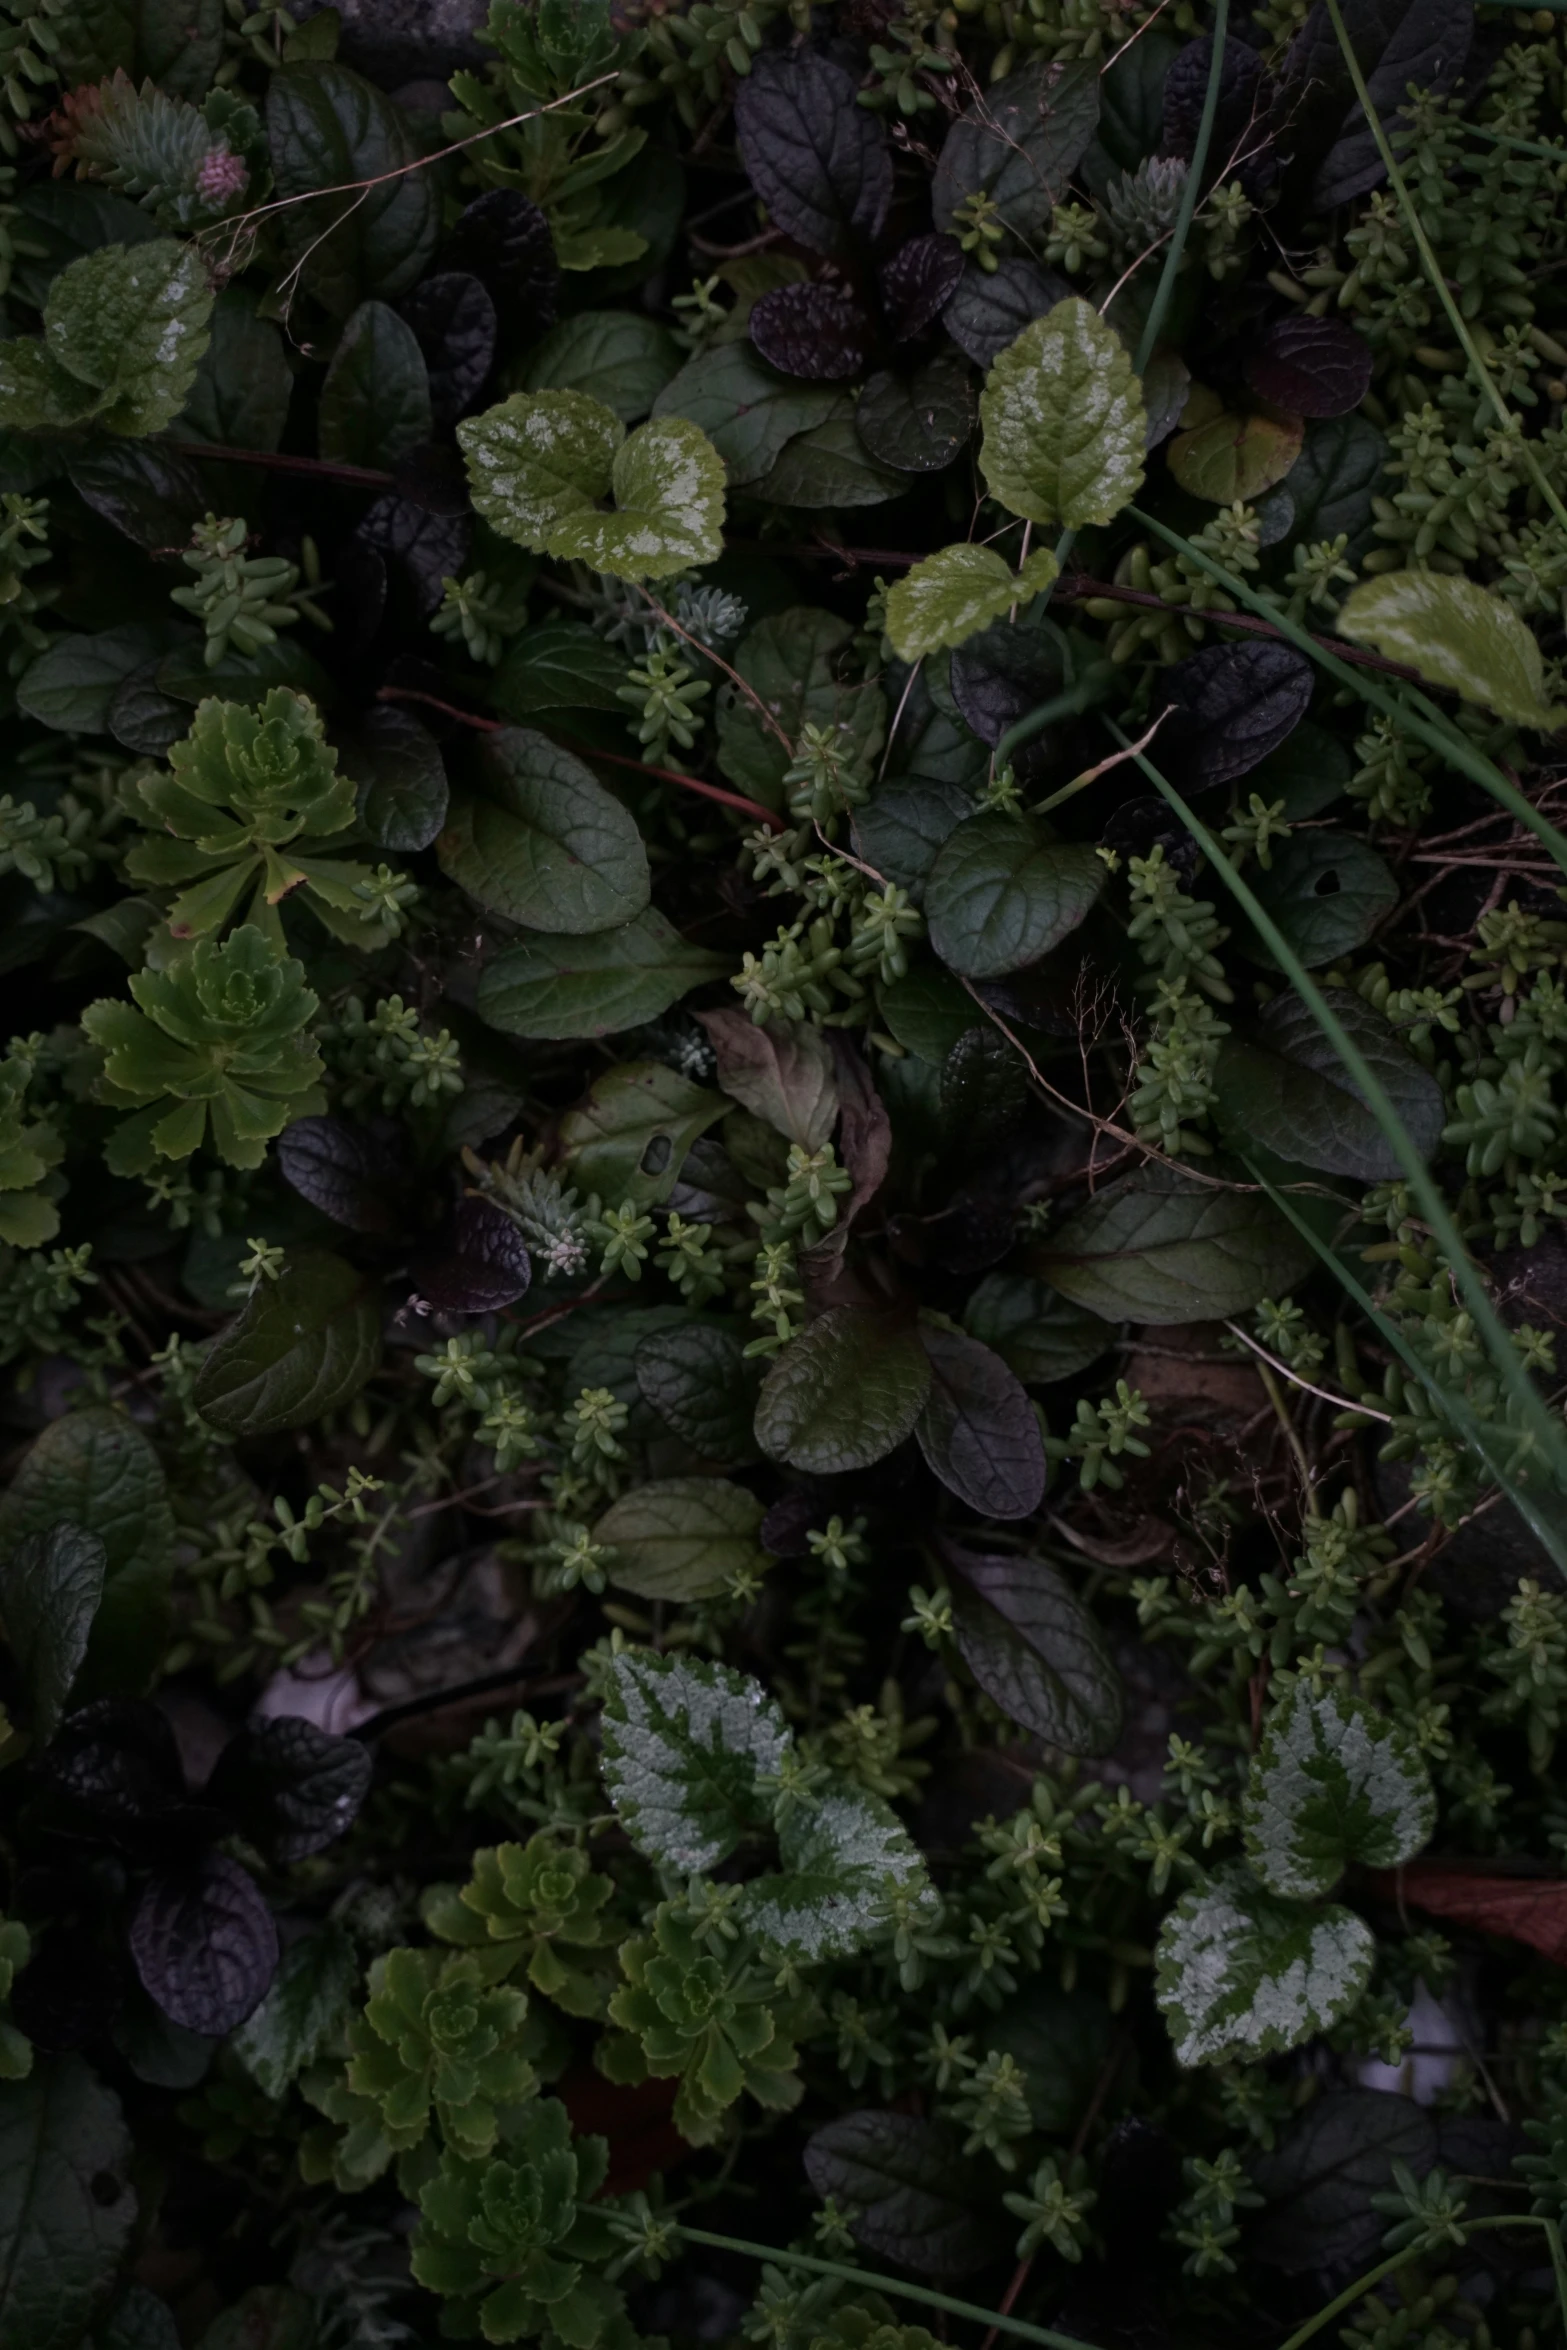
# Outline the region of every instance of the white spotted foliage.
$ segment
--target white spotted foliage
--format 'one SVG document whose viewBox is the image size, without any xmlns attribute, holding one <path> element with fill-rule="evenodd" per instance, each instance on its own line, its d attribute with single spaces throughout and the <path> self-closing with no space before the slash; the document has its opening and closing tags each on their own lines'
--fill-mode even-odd
<svg viewBox="0 0 1567 2350">
<path fill-rule="evenodd" d="M 899 657 L 907 662 L 962 644 L 1016 604 L 1026 604 L 1055 580 L 1058 568 L 1049 549 L 1037 549 L 1024 560 L 1016 576 L 993 547 L 959 543 L 943 548 L 917 563 L 890 590 L 887 600 L 887 632 Z"/>
<path fill-rule="evenodd" d="M 1307 1899 L 1329 1891 L 1352 1862 L 1385 1869 L 1412 1858 L 1428 1840 L 1435 1825 L 1435 1798 L 1426 1767 L 1409 1732 L 1344 1689 L 1296 1683 L 1272 1715 L 1252 1765 L 1243 1814 L 1247 1852 L 1258 1878 L 1273 1893 Z"/>
<path fill-rule="evenodd" d="M 1147 426 L 1141 388 L 1119 336 L 1084 299 L 1071 296 L 1034 321 L 995 360 L 979 403 L 983 432 L 980 464 L 991 492 L 1014 514 L 1043 524 L 1107 524 L 1136 493 L 1143 481 Z"/>
<path fill-rule="evenodd" d="M 758 1682 L 710 1661 L 626 1648 L 611 1661 L 603 1724 L 603 1771 L 607 1791 L 632 1843 L 659 1866 L 699 1874 L 731 1856 L 746 1836 L 774 1830 L 782 1869 L 756 1877 L 741 1889 L 738 1914 L 760 1939 L 792 1955 L 812 1959 L 844 1955 L 865 1944 L 880 1927 L 889 1891 L 912 1891 L 920 1907 L 936 1907 L 921 1855 L 890 1808 L 846 1779 L 808 1786 L 805 1774 L 790 1771 L 794 1734 Z"/>
<path fill-rule="evenodd" d="M 678 416 L 654 419 L 629 436 L 615 412 L 583 393 L 563 389 L 518 394 L 457 427 L 474 507 L 495 531 L 534 552 L 586 564 L 631 582 L 673 576 L 716 559 L 722 550 L 725 474 L 720 454 L 696 425 Z"/>
<path fill-rule="evenodd" d="M 1330 2028 L 1351 2009 L 1369 1984 L 1375 1957 L 1374 1934 L 1361 1918 L 1340 1905 L 1311 1908 L 1270 1895 L 1243 1866 L 1234 1866 L 1185 1895 L 1163 1922 L 1156 1950 L 1156 1999 L 1170 2030 L 1178 2062 L 1188 2067 L 1231 2059 L 1254 2060 L 1283 2052 Z"/>
</svg>

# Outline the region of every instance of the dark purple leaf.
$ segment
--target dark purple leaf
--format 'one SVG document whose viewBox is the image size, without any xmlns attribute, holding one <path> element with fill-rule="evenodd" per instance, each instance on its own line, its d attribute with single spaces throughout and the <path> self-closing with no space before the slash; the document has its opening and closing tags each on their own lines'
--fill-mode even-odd
<svg viewBox="0 0 1567 2350">
<path fill-rule="evenodd" d="M 527 1290 L 531 1276 L 531 1261 L 520 1231 L 507 1215 L 488 1201 L 466 1197 L 459 1205 L 444 1244 L 414 1259 L 410 1274 L 417 1293 L 439 1311 L 466 1314 L 494 1312 L 518 1300 Z"/>
<path fill-rule="evenodd" d="M 1002 619 L 957 649 L 950 659 L 951 694 L 964 721 L 980 740 L 994 746 L 1011 725 L 1062 690 L 1064 675 L 1057 636 L 1021 617 L 1016 627 Z M 1019 747 L 1012 764 L 1025 782 L 1043 771 L 1058 735 L 1051 728 Z"/>
<path fill-rule="evenodd" d="M 912 373 L 877 372 L 867 383 L 856 409 L 856 427 L 861 442 L 879 463 L 908 474 L 939 472 L 955 460 L 971 436 L 978 412 L 968 362 L 957 352 L 945 346 Z"/>
<path fill-rule="evenodd" d="M 853 294 L 821 284 L 789 284 L 770 290 L 755 303 L 748 322 L 751 341 L 762 357 L 785 374 L 810 380 L 843 381 L 859 375 L 868 363 L 874 337 L 872 324 Z"/>
<path fill-rule="evenodd" d="M 470 508 L 464 469 L 452 446 L 437 442 L 417 443 L 398 456 L 391 465 L 394 493 L 429 513 L 450 519 L 468 514 Z"/>
<path fill-rule="evenodd" d="M 466 206 L 437 257 L 441 274 L 459 272 L 478 277 L 490 295 L 499 316 L 523 326 L 531 339 L 547 329 L 554 322 L 559 272 L 548 222 L 540 207 L 518 191 L 493 188 Z"/>
<path fill-rule="evenodd" d="M 1285 197 L 1322 212 L 1368 193 L 1386 174 L 1375 139 L 1356 98 L 1345 58 L 1324 0 L 1316 1 L 1285 57 L 1275 107 L 1279 144 L 1289 164 Z M 1473 0 L 1353 0 L 1342 16 L 1374 109 L 1395 146 L 1410 85 L 1436 96 L 1450 91 L 1463 73 L 1474 37 Z"/>
<path fill-rule="evenodd" d="M 771 51 L 758 57 L 735 94 L 735 122 L 741 162 L 776 227 L 811 251 L 836 259 L 848 259 L 857 245 L 874 243 L 885 220 L 893 189 L 892 160 L 881 121 L 858 105 L 856 80 L 840 66 L 811 53 L 788 57 Z"/>
<path fill-rule="evenodd" d="M 71 484 L 86 504 L 121 533 L 145 549 L 166 549 L 187 544 L 192 526 L 207 513 L 211 499 L 195 464 L 176 452 L 146 440 L 104 438 L 72 452 L 67 462 Z"/>
<path fill-rule="evenodd" d="M 373 1758 L 360 1741 L 332 1735 L 302 1717 L 281 1716 L 252 1722 L 223 1750 L 206 1791 L 207 1801 L 221 1810 L 258 1849 L 277 1862 L 294 1862 L 324 1848 L 349 1828 L 357 1814 L 370 1782 Z"/>
<path fill-rule="evenodd" d="M 1102 844 L 1124 857 L 1147 857 L 1156 846 L 1162 848 L 1165 859 L 1185 887 L 1195 874 L 1201 857 L 1198 846 L 1161 797 L 1152 794 L 1134 796 L 1115 809 L 1106 822 L 1100 837 Z"/>
<path fill-rule="evenodd" d="M 375 500 L 361 521 L 357 535 L 361 544 L 396 562 L 407 577 L 422 613 L 434 613 L 443 600 L 445 577 L 459 575 L 466 569 L 472 531 L 471 516 L 438 514 L 404 496 L 390 493 Z"/>
<path fill-rule="evenodd" d="M 10 2001 L 11 2020 L 43 2051 L 57 2054 L 88 2046 L 109 2028 L 125 2002 L 128 1975 L 118 1925 L 108 1905 L 107 1888 L 82 1869 L 31 1874 L 22 1881 L 29 1915 L 50 1921 L 35 1940 L 30 1963 L 13 1984 Z"/>
<path fill-rule="evenodd" d="M 998 1355 L 976 1339 L 922 1322 L 920 1335 L 932 1367 L 931 1389 L 915 1430 L 920 1449 L 933 1472 L 967 1506 L 983 1516 L 1001 1519 L 1026 1518 L 1038 1508 L 1046 1490 L 1047 1462 L 1038 1417 L 1022 1385 Z"/>
<path fill-rule="evenodd" d="M 277 1156 L 284 1178 L 299 1195 L 335 1223 L 349 1230 L 391 1237 L 403 1231 L 407 1220 L 406 1189 L 410 1168 L 407 1134 L 394 1120 L 378 1119 L 366 1127 L 333 1114 L 298 1119 L 278 1137 Z"/>
<path fill-rule="evenodd" d="M 1101 1755 L 1114 1750 L 1123 1721 L 1123 1700 L 1118 1673 L 1098 1623 L 1062 1573 L 1042 1559 L 1021 1555 L 985 1555 L 947 1543 L 942 1550 L 950 1568 L 956 1642 L 975 1680 L 1010 1719 L 1070 1754 Z"/>
<path fill-rule="evenodd" d="M 1255 199 L 1265 193 L 1277 175 L 1277 159 L 1269 135 L 1274 97 L 1272 80 L 1257 52 L 1237 37 L 1227 42 L 1220 69 L 1219 92 L 1204 174 L 1205 184 L 1239 179 L 1246 193 Z M 1210 78 L 1213 44 L 1208 36 L 1188 44 L 1172 61 L 1164 83 L 1164 144 L 1167 154 L 1187 159 L 1193 155 Z"/>
<path fill-rule="evenodd" d="M 1311 664 L 1290 646 L 1265 639 L 1208 646 L 1182 659 L 1163 675 L 1163 698 L 1173 714 L 1160 729 L 1153 755 L 1170 779 L 1184 790 L 1207 790 L 1247 773 L 1283 742 L 1307 712 L 1315 679 Z"/>
<path fill-rule="evenodd" d="M 339 735 L 341 768 L 357 786 L 357 816 L 376 845 L 408 854 L 431 845 L 445 824 L 450 791 L 441 751 L 432 733 L 407 709 L 379 704 L 366 711 L 356 725 Z"/>
<path fill-rule="evenodd" d="M 154 660 L 129 673 L 115 693 L 108 714 L 109 732 L 125 747 L 144 757 L 164 758 L 174 743 L 183 739 L 190 729 L 190 706 L 163 692 L 157 682 L 161 661 Z"/>
<path fill-rule="evenodd" d="M 173 1730 L 164 1713 L 144 1699 L 103 1699 L 71 1713 L 39 1760 L 39 1771 L 50 1791 L 65 1800 L 84 1822 L 89 1820 L 107 1831 L 169 1820 L 187 1805 L 186 1779 Z"/>
<path fill-rule="evenodd" d="M 1031 1099 L 1027 1070 L 1021 1056 L 994 1025 L 983 1018 L 975 1006 L 975 1025 L 965 1030 L 952 1045 L 942 1065 L 939 1104 L 942 1125 L 954 1148 L 969 1162 L 988 1155 L 1004 1142 L 1026 1115 Z"/>
<path fill-rule="evenodd" d="M 1332 317 L 1319 318 L 1294 314 L 1275 323 L 1246 361 L 1246 379 L 1254 393 L 1274 406 L 1308 418 L 1335 418 L 1356 409 L 1370 386 L 1373 358 L 1369 344 L 1348 321 Z"/>
<path fill-rule="evenodd" d="M 427 368 L 433 420 L 438 428 L 454 425 L 477 402 L 494 362 L 498 330 L 495 305 L 481 278 L 465 272 L 450 271 L 428 278 L 406 298 L 401 308 L 419 343 Z"/>
<path fill-rule="evenodd" d="M 1042 316 L 1073 291 L 1068 281 L 1044 270 L 1024 256 L 1004 256 L 994 271 L 988 273 L 969 261 L 943 313 L 943 323 L 952 340 L 980 367 L 986 370 L 1035 318 Z"/>
<path fill-rule="evenodd" d="M 980 2167 L 965 2155 L 962 2136 L 947 2123 L 892 2111 L 862 2110 L 836 2116 L 813 2134 L 803 2154 L 807 2176 L 819 2196 L 830 2197 L 845 2214 L 852 2234 L 875 2251 L 922 2275 L 956 2276 L 984 2265 L 1006 2243 L 1001 2216 Z"/>
<path fill-rule="evenodd" d="M 953 296 L 964 273 L 965 259 L 957 239 L 933 232 L 908 239 L 880 270 L 879 287 L 889 332 L 897 342 L 910 341 L 927 332 Z"/>
<path fill-rule="evenodd" d="M 212 1853 L 192 1867 L 161 1870 L 149 1880 L 134 1911 L 128 1936 L 132 1958 L 143 1987 L 166 2016 L 191 2031 L 211 2036 L 226 2035 L 247 2018 L 262 2001 L 276 1971 L 279 1952 L 276 1924 L 265 1900 L 246 1871 L 224 1855 Z"/>
</svg>

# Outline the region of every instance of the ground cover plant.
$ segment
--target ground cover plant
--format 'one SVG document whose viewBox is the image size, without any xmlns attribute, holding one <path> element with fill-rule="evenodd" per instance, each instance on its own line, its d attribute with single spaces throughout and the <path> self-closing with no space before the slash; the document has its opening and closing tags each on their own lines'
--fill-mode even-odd
<svg viewBox="0 0 1567 2350">
<path fill-rule="evenodd" d="M 1567 110 L 1562 16 L 1452 0 L 843 0 L 496 0 L 470 38 L 451 9 L 255 10 L 237 0 L 0 0 L 0 952 L 9 1018 L 0 1092 L 0 2350 L 358 2350 L 465 2338 L 565 2350 L 991 2350 L 1007 2340 L 1125 2350 L 1543 2350 L 1567 2320 L 1567 1807 L 1554 1766 L 1567 1696 Z"/>
</svg>

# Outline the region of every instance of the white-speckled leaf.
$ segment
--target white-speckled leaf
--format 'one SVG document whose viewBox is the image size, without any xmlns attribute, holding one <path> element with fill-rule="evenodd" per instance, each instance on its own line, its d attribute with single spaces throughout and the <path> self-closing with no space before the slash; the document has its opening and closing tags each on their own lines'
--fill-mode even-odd
<svg viewBox="0 0 1567 2350">
<path fill-rule="evenodd" d="M 1156 1999 L 1169 2027 L 1178 2062 L 1187 2067 L 1229 2059 L 1255 2060 L 1291 2049 L 1334 2025 L 1354 2005 L 1369 1984 L 1375 1957 L 1374 1934 L 1361 1918 L 1342 1906 L 1309 1907 L 1279 1899 L 1262 1888 L 1242 1865 L 1219 1872 L 1205 1885 L 1186 1894 L 1164 1920 L 1156 1950 Z"/>
<path fill-rule="evenodd" d="M 1058 570 L 1050 550 L 1036 550 L 1014 577 L 1003 558 L 991 547 L 960 543 L 947 546 L 913 566 L 890 590 L 887 602 L 887 631 L 900 658 L 908 662 L 963 643 L 1017 603 L 1026 602 L 1052 582 Z"/>
<path fill-rule="evenodd" d="M 617 510 L 609 514 L 589 508 L 574 512 L 550 528 L 548 551 L 560 560 L 582 560 L 598 570 L 628 580 L 661 579 L 716 560 L 723 548 L 725 472 L 722 459 L 699 427 L 684 418 L 660 417 L 639 428 L 616 452 L 611 475 Z"/>
<path fill-rule="evenodd" d="M 568 516 L 595 512 L 597 501 L 608 493 L 625 428 L 613 411 L 581 392 L 560 390 L 517 394 L 457 427 L 474 508 L 499 534 L 538 554 L 552 551 L 552 533 Z"/>
<path fill-rule="evenodd" d="M 919 1905 L 933 1913 L 939 1904 L 919 1851 L 888 1805 L 849 1781 L 838 1781 L 807 1798 L 788 1797 L 778 1806 L 777 1835 L 784 1871 L 754 1880 L 742 1893 L 738 1913 L 746 1926 L 764 1940 L 804 1959 L 844 1956 L 864 1945 L 881 1912 L 881 1898 L 890 1885 L 916 1889 Z"/>
<path fill-rule="evenodd" d="M 1408 1731 L 1341 1688 L 1314 1690 L 1302 1682 L 1295 1685 L 1271 1717 L 1251 1768 L 1243 1815 L 1248 1855 L 1261 1882 L 1278 1895 L 1310 1898 L 1328 1891 L 1352 1862 L 1387 1869 L 1412 1858 L 1429 1839 L 1436 1821 L 1435 1797 L 1424 1761 Z"/>
<path fill-rule="evenodd" d="M 1071 296 L 1031 323 L 994 362 L 980 401 L 983 436 L 980 465 L 993 494 L 1015 514 L 1044 524 L 1107 524 L 1136 493 L 1144 478 L 1146 419 L 1141 389 L 1121 340 L 1086 300 Z"/>
<path fill-rule="evenodd" d="M 603 1719 L 603 1771 L 607 1791 L 633 1844 L 654 1862 L 692 1872 L 711 1868 L 732 1853 L 745 1831 L 764 1828 L 772 1817 L 772 1792 L 759 1790 L 759 1780 L 775 1776 L 794 1741 L 782 1714 L 756 1681 L 709 1661 L 628 1648 L 612 1660 Z"/>
<path fill-rule="evenodd" d="M 1371 645 L 1385 657 L 1412 665 L 1423 678 L 1524 727 L 1553 733 L 1567 724 L 1567 708 L 1548 703 L 1540 647 L 1531 629 L 1510 603 L 1475 581 L 1457 575 L 1406 570 L 1367 581 L 1352 590 L 1340 610 L 1337 625 L 1343 636 Z"/>
</svg>

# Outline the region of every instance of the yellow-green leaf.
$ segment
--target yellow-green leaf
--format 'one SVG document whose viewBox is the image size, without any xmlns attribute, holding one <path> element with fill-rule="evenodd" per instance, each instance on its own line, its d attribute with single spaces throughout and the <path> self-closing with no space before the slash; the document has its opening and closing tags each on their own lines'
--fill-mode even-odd
<svg viewBox="0 0 1567 2350">
<path fill-rule="evenodd" d="M 991 492 L 1019 517 L 1074 527 L 1109 523 L 1143 484 L 1146 420 L 1141 391 L 1121 339 L 1086 301 L 1072 296 L 1032 323 L 995 361 L 979 404 L 984 435 L 980 463 Z"/>
<path fill-rule="evenodd" d="M 1423 678 L 1522 726 L 1551 732 L 1567 724 L 1567 708 L 1548 704 L 1540 648 L 1528 626 L 1507 601 L 1464 577 L 1406 570 L 1367 581 L 1349 593 L 1337 621 L 1343 635 L 1415 668 Z"/>
</svg>

